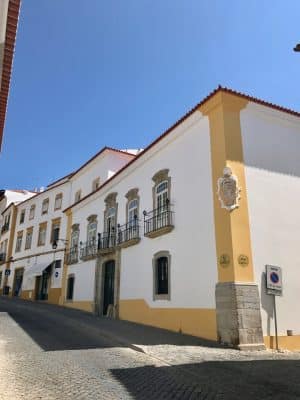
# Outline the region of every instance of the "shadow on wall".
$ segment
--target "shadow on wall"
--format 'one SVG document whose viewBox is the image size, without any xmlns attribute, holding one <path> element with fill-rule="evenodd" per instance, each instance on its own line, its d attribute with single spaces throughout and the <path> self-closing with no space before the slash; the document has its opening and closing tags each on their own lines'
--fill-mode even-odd
<svg viewBox="0 0 300 400">
<path fill-rule="evenodd" d="M 266 333 L 269 337 L 271 334 L 271 323 L 274 324 L 274 303 L 273 296 L 266 293 L 266 273 L 262 271 L 261 278 L 261 291 L 260 289 L 261 303 L 262 309 L 266 312 L 267 316 L 267 326 Z"/>
<path fill-rule="evenodd" d="M 255 360 L 251 361 L 213 361 L 200 363 L 158 367 L 154 366 L 149 366 L 134 368 L 114 369 L 109 372 L 126 388 L 133 399 L 140 400 L 181 399 L 219 399 L 226 400 L 281 399 L 287 400 L 300 398 L 300 382 L 299 378 L 300 360 Z"/>
</svg>

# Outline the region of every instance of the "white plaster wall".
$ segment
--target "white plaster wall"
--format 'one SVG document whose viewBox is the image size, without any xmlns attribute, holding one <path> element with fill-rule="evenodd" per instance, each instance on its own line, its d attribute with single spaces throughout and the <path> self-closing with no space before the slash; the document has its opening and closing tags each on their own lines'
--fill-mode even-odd
<svg viewBox="0 0 300 400">
<path fill-rule="evenodd" d="M 96 260 L 88 260 L 90 261 L 81 262 L 68 266 L 68 276 L 72 273 L 75 277 L 73 297 L 73 301 L 94 301 L 94 290 L 95 274 L 95 270 Z"/>
<path fill-rule="evenodd" d="M 27 271 L 36 264 L 44 263 L 50 265 L 54 260 L 54 254 L 45 254 L 34 257 L 31 257 L 11 263 L 11 273 L 8 280 L 8 284 L 12 291 L 15 270 L 19 268 L 24 268 L 24 271 L 22 287 L 23 290 L 34 290 L 35 286 L 35 277 L 30 277 L 28 280 L 26 276 L 26 271 Z M 55 254 L 55 260 L 61 260 L 61 268 L 52 268 L 51 281 L 51 288 L 61 288 L 61 283 L 63 268 L 63 253 L 64 252 L 60 251 Z M 55 277 L 55 272 L 57 272 L 59 276 Z"/>
<path fill-rule="evenodd" d="M 73 223 L 80 223 L 80 241 L 86 241 L 87 216 L 95 213 L 98 217 L 98 233 L 103 231 L 104 198 L 111 192 L 117 192 L 118 212 L 118 223 L 122 224 L 126 223 L 126 200 L 125 195 L 130 189 L 138 187 L 140 199 L 141 242 L 137 245 L 122 250 L 120 299 L 145 299 L 151 307 L 170 307 L 215 308 L 215 284 L 217 280 L 217 276 L 213 208 L 213 191 L 211 181 L 211 171 L 209 125 L 207 118 L 202 118 L 200 113 L 195 113 L 154 146 L 104 188 L 73 208 Z M 175 229 L 170 233 L 154 239 L 144 238 L 143 233 L 143 210 L 152 210 L 153 206 L 152 199 L 153 175 L 160 170 L 168 167 L 171 180 L 171 204 L 175 213 L 174 217 Z M 152 260 L 153 254 L 162 250 L 170 251 L 172 257 L 171 270 L 171 301 L 153 301 L 153 279 Z M 85 270 L 85 262 L 81 268 Z"/>
<path fill-rule="evenodd" d="M 300 197 L 300 164 L 299 160 L 300 136 L 300 119 L 293 116 L 261 106 L 250 104 L 241 114 L 241 122 L 244 153 L 247 190 L 249 209 L 252 248 L 256 280 L 260 289 L 263 331 L 265 335 L 274 335 L 273 298 L 265 294 L 265 280 L 264 273 L 266 264 L 281 266 L 283 270 L 283 297 L 277 297 L 278 330 L 280 335 L 286 335 L 286 329 L 292 329 L 295 334 L 300 334 L 300 321 L 298 317 L 298 310 L 300 287 L 300 259 L 299 255 L 300 235 L 300 215 L 299 211 Z"/>
<path fill-rule="evenodd" d="M 102 184 L 115 173 L 126 164 L 134 157 L 131 155 L 115 152 L 109 150 L 105 150 L 104 152 L 97 157 L 80 171 L 71 178 L 71 191 L 70 204 L 74 203 L 75 197 L 75 193 L 79 190 L 81 190 L 81 198 L 82 198 L 92 192 L 92 184 L 95 179 L 99 177 L 100 179 L 100 185 Z"/>
<path fill-rule="evenodd" d="M 14 240 L 13 247 L 13 254 L 14 259 L 31 256 L 42 252 L 53 251 L 50 241 L 51 237 L 52 219 L 61 218 L 60 229 L 60 239 L 66 239 L 66 228 L 67 218 L 63 210 L 69 206 L 69 196 L 70 184 L 66 183 L 50 189 L 22 203 L 17 206 L 17 217 Z M 37 246 L 38 240 L 39 224 L 43 222 L 47 222 L 46 241 L 44 246 Z M 25 249 L 26 232 L 27 228 L 32 227 L 33 225 L 33 234 L 31 248 L 26 250 Z M 23 236 L 21 250 L 20 252 L 15 252 L 17 233 L 23 230 Z M 55 198 L 58 193 L 62 193 L 63 197 L 61 210 L 54 210 Z M 47 214 L 41 214 L 43 200 L 49 197 L 49 206 Z M 35 204 L 35 215 L 33 219 L 29 219 L 30 206 Z M 20 224 L 20 215 L 22 210 L 25 210 L 25 219 L 24 223 Z M 65 245 L 61 240 L 58 244 L 57 250 L 63 249 Z"/>
</svg>

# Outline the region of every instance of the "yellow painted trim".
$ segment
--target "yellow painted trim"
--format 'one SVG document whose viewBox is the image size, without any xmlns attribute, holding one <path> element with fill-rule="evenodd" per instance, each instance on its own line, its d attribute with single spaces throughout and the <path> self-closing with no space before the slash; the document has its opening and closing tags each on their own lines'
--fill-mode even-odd
<svg viewBox="0 0 300 400">
<path fill-rule="evenodd" d="M 278 345 L 279 349 L 283 349 L 293 351 L 300 350 L 300 335 L 295 335 L 293 336 L 279 336 L 278 339 Z M 265 336 L 264 339 L 265 346 L 270 349 L 276 349 L 276 341 L 275 336 Z"/>
<path fill-rule="evenodd" d="M 34 289 L 30 290 L 22 290 L 20 297 L 25 300 L 32 300 L 30 301 L 34 300 Z"/>
<path fill-rule="evenodd" d="M 247 197 L 240 120 L 240 111 L 247 106 L 248 101 L 232 94 L 219 92 L 198 109 L 209 118 L 211 147 L 212 177 L 215 229 L 217 259 L 218 265 L 218 274 L 219 282 L 254 282 L 254 272 L 253 268 L 251 244 Z M 239 203 L 239 208 L 235 209 L 231 212 L 221 207 L 217 194 L 217 179 L 223 176 L 223 170 L 225 166 L 230 167 L 233 173 L 238 179 L 238 184 L 241 189 L 241 197 Z M 247 256 L 249 261 L 248 265 L 240 265 L 238 261 L 240 255 Z M 225 255 L 226 263 L 220 264 L 220 257 Z"/>
<path fill-rule="evenodd" d="M 59 304 L 64 304 L 66 297 L 67 273 L 68 275 L 68 265 L 66 262 L 66 257 L 64 257 L 63 272 L 62 274 L 61 295 L 60 299 Z M 66 211 L 67 220 L 66 239 L 68 244 L 67 245 L 67 251 L 69 250 L 71 242 L 72 226 L 73 223 L 72 210 L 70 209 Z"/>
<path fill-rule="evenodd" d="M 211 340 L 217 340 L 216 315 L 215 309 L 187 308 L 152 308 L 142 299 L 137 299 L 133 300 L 120 300 L 119 305 L 119 313 L 120 319 L 128 320 L 146 325 L 148 325 L 184 333 Z"/>
<path fill-rule="evenodd" d="M 66 307 L 77 309 L 89 312 L 94 312 L 94 303 L 90 301 L 76 301 L 74 302 L 65 302 L 63 305 Z"/>
<path fill-rule="evenodd" d="M 61 294 L 61 288 L 49 288 L 48 294 L 48 298 L 47 302 L 52 304 L 56 304 L 58 305 L 60 300 Z"/>
</svg>

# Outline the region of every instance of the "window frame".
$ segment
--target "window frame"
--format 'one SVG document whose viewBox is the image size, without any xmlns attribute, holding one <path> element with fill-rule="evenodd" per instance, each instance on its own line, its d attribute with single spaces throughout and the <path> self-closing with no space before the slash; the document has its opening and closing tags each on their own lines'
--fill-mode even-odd
<svg viewBox="0 0 300 400">
<path fill-rule="evenodd" d="M 44 246 L 46 243 L 47 227 L 47 223 L 43 223 L 39 225 L 38 238 L 37 246 Z M 40 240 L 41 236 L 41 232 L 44 231 L 45 231 L 44 241 L 43 242 Z"/>
<path fill-rule="evenodd" d="M 17 233 L 16 241 L 15 252 L 16 253 L 21 251 L 23 236 L 23 231 L 21 231 Z"/>
<path fill-rule="evenodd" d="M 78 189 L 75 193 L 74 199 L 74 203 L 76 203 L 80 201 L 81 199 L 82 192 L 80 188 L 79 191 Z"/>
<path fill-rule="evenodd" d="M 69 302 L 73 301 L 74 297 L 75 278 L 75 276 L 74 274 L 70 274 L 69 276 L 68 274 L 66 289 L 66 301 Z M 70 298 L 69 294 L 69 290 L 70 290 L 69 286 L 69 282 L 72 278 L 72 295 Z"/>
<path fill-rule="evenodd" d="M 31 249 L 33 234 L 33 227 L 26 229 L 25 242 L 25 250 Z M 28 246 L 28 239 L 30 233 L 31 238 L 30 236 L 30 242 Z"/>
<path fill-rule="evenodd" d="M 62 206 L 63 195 L 60 191 L 60 193 L 56 194 L 54 204 L 54 211 L 59 210 L 63 207 Z M 57 202 L 60 201 L 59 206 L 57 206 Z"/>
<path fill-rule="evenodd" d="M 34 219 L 35 215 L 35 213 L 36 205 L 34 204 L 32 205 L 31 206 L 29 212 L 29 220 L 30 220 Z"/>
<path fill-rule="evenodd" d="M 171 299 L 171 255 L 169 251 L 160 251 L 154 254 L 152 261 L 153 275 L 153 299 L 154 301 L 159 300 L 166 300 L 170 301 Z M 157 267 L 158 267 L 157 263 L 160 258 L 166 258 L 167 260 L 167 275 L 168 283 L 167 285 L 168 289 L 168 293 L 160 294 L 158 292 L 158 274 Z"/>
<path fill-rule="evenodd" d="M 92 192 L 96 191 L 100 186 L 100 177 L 98 177 L 94 179 L 92 183 Z"/>
<path fill-rule="evenodd" d="M 43 200 L 42 205 L 42 210 L 41 215 L 47 214 L 49 209 L 49 198 L 47 198 Z M 47 207 L 46 209 L 45 205 L 46 203 Z"/>
<path fill-rule="evenodd" d="M 25 216 L 26 210 L 24 209 L 22 209 L 20 213 L 20 217 L 19 224 L 23 224 L 25 221 Z"/>
</svg>

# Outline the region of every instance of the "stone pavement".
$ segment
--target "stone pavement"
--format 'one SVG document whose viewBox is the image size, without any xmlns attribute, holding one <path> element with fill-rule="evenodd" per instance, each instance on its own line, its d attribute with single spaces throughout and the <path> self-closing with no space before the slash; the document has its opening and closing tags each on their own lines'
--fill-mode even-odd
<svg viewBox="0 0 300 400">
<path fill-rule="evenodd" d="M 278 354 L 270 351 L 251 353 L 241 352 L 231 349 L 220 348 L 213 344 L 192 337 L 121 321 L 110 320 L 105 318 L 100 319 L 86 313 L 49 305 L 26 302 L 20 300 L 0 298 L 0 400 L 37 399 L 148 399 L 152 400 L 169 399 L 283 399 L 300 399 L 300 354 L 288 352 Z"/>
</svg>

